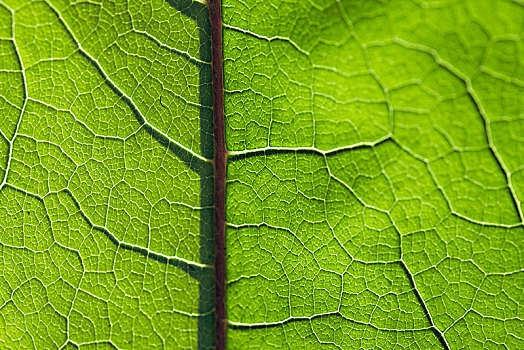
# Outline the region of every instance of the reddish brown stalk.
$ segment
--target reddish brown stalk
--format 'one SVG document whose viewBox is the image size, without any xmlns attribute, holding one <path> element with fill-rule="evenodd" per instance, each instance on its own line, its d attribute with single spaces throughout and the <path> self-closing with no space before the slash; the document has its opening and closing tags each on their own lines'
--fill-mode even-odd
<svg viewBox="0 0 524 350">
<path fill-rule="evenodd" d="M 226 157 L 224 111 L 223 84 L 222 30 L 221 0 L 211 0 L 209 4 L 211 29 L 212 51 L 213 106 L 214 126 L 214 172 L 215 236 L 215 288 L 216 300 L 215 304 L 216 316 L 216 349 L 221 350 L 226 348 L 226 319 L 225 296 L 226 280 L 225 251 L 225 206 L 226 184 Z"/>
</svg>

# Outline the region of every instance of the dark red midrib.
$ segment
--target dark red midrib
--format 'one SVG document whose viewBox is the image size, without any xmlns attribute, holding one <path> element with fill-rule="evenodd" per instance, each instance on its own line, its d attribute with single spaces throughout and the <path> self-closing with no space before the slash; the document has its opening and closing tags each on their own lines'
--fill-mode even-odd
<svg viewBox="0 0 524 350">
<path fill-rule="evenodd" d="M 215 304 L 216 330 L 216 349 L 221 350 L 226 348 L 226 314 L 225 299 L 226 277 L 225 254 L 225 211 L 226 179 L 226 157 L 224 111 L 223 84 L 222 27 L 221 0 L 211 0 L 209 4 L 211 32 L 212 52 L 213 109 L 214 133 L 214 178 L 215 250 L 215 291 L 216 299 Z"/>
</svg>

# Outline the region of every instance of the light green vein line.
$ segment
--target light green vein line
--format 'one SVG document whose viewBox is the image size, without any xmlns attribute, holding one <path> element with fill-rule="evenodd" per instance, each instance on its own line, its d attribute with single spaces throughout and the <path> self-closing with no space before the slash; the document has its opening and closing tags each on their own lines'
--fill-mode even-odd
<svg viewBox="0 0 524 350">
<path fill-rule="evenodd" d="M 0 0 L 0 4 L 11 12 L 12 20 L 12 39 L 13 45 L 15 49 L 15 53 L 18 59 L 20 66 L 22 74 L 22 78 L 24 99 L 23 105 L 17 122 L 13 136 L 11 140 L 6 139 L 9 145 L 9 149 L 6 168 L 5 171 L 4 176 L 0 185 L 0 191 L 6 184 L 11 164 L 12 156 L 13 144 L 18 132 L 21 121 L 27 104 L 28 96 L 27 89 L 27 85 L 24 66 L 22 60 L 15 38 L 15 27 L 14 10 L 7 6 L 4 2 Z"/>
<path fill-rule="evenodd" d="M 97 60 L 88 52 L 83 48 L 71 29 L 70 28 L 59 12 L 49 1 L 45 0 L 45 2 L 52 10 L 64 27 L 65 27 L 75 44 L 84 55 L 89 58 L 93 64 L 95 64 L 97 69 L 103 74 L 103 78 L 107 80 L 111 85 L 113 87 L 125 98 L 140 115 L 144 123 L 149 127 L 156 133 L 163 136 L 165 139 L 174 144 L 178 147 L 182 149 L 196 158 L 206 163 L 212 163 L 213 160 L 202 156 L 173 139 L 163 132 L 158 129 L 148 122 L 143 114 L 134 102 L 126 93 L 119 89 L 115 83 L 111 79 Z"/>
<path fill-rule="evenodd" d="M 233 327 L 244 328 L 261 328 L 270 327 L 281 326 L 287 323 L 301 321 L 311 321 L 317 318 L 332 316 L 337 316 L 343 318 L 343 319 L 353 323 L 368 326 L 374 329 L 382 331 L 391 332 L 412 332 L 427 331 L 432 329 L 432 327 L 428 327 L 411 329 L 391 329 L 379 327 L 375 326 L 372 324 L 351 319 L 341 314 L 340 311 L 333 311 L 320 314 L 316 314 L 309 316 L 293 316 L 279 321 L 269 322 L 259 322 L 249 323 L 239 322 L 228 320 L 228 325 Z"/>
<path fill-rule="evenodd" d="M 204 65 L 211 65 L 211 63 L 206 61 L 201 60 L 190 55 L 189 52 L 181 50 L 163 43 L 158 39 L 154 36 L 150 34 L 145 31 L 138 30 L 133 28 L 133 32 L 137 33 L 137 34 L 145 36 L 152 41 L 157 45 L 160 47 L 164 48 L 166 50 L 171 51 L 185 58 L 190 62 L 197 65 L 199 64 Z"/>
<path fill-rule="evenodd" d="M 224 23 L 223 26 L 225 29 L 229 29 L 240 33 L 249 35 L 253 37 L 271 42 L 272 41 L 282 41 L 287 42 L 295 48 L 296 50 L 305 55 L 309 57 L 310 53 L 302 48 L 296 43 L 294 41 L 287 37 L 278 36 L 274 36 L 270 37 L 258 34 L 248 30 L 237 27 Z"/>
<path fill-rule="evenodd" d="M 524 214 L 521 207 L 519 199 L 512 183 L 511 174 L 493 142 L 490 124 L 490 121 L 478 96 L 473 88 L 470 77 L 464 76 L 455 66 L 441 58 L 436 50 L 421 44 L 415 44 L 394 36 L 392 41 L 406 48 L 423 52 L 431 56 L 438 65 L 444 68 L 463 82 L 476 107 L 484 124 L 487 141 L 488 145 L 491 150 L 496 161 L 499 165 L 506 179 L 508 188 L 515 205 L 518 216 L 521 224 L 524 224 Z"/>
<path fill-rule="evenodd" d="M 90 226 L 95 229 L 99 231 L 107 233 L 110 237 L 111 240 L 115 242 L 117 246 L 125 246 L 133 249 L 137 251 L 143 251 L 151 255 L 167 260 L 175 260 L 194 267 L 201 268 L 212 269 L 215 267 L 212 265 L 203 264 L 189 260 L 176 256 L 169 256 L 138 245 L 125 242 L 118 239 L 113 233 L 109 231 L 106 227 L 94 224 L 84 213 L 79 203 L 73 195 L 69 190 L 65 189 L 60 191 L 49 193 L 54 193 L 63 192 L 69 195 L 71 198 L 80 209 L 80 213 Z M 44 200 L 38 195 L 8 183 L 7 186 L 21 193 L 26 194 L 39 200 L 40 201 Z"/>
<path fill-rule="evenodd" d="M 391 134 L 387 134 L 379 139 L 371 142 L 360 142 L 345 146 L 324 150 L 314 147 L 291 147 L 269 146 L 261 148 L 256 148 L 239 151 L 228 151 L 228 156 L 236 156 L 247 155 L 255 153 L 272 152 L 299 152 L 308 151 L 324 155 L 328 155 L 332 153 L 336 153 L 340 152 L 354 150 L 352 149 L 363 147 L 373 147 L 391 138 Z"/>
</svg>

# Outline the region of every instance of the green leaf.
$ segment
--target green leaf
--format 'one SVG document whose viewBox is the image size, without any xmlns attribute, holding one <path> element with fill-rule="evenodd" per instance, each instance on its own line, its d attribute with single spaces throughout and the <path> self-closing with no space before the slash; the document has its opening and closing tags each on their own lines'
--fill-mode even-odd
<svg viewBox="0 0 524 350">
<path fill-rule="evenodd" d="M 524 287 L 523 258 L 524 142 L 524 80 L 522 35 L 524 11 L 521 1 L 334 1 L 224 1 L 224 60 L 226 139 L 229 151 L 227 197 L 227 284 L 228 344 L 231 348 L 315 348 L 322 345 L 347 349 L 439 348 L 462 349 L 499 348 L 520 349 L 524 347 L 523 305 Z"/>
<path fill-rule="evenodd" d="M 190 1 L 160 1 L 70 2 L 57 0 L 33 1 L 1 0 L 0 5 L 0 129 L 1 133 L 0 154 L 0 347 L 41 349 L 89 347 L 104 348 L 211 348 L 214 342 L 213 323 L 212 167 L 210 32 L 207 7 Z"/>
<path fill-rule="evenodd" d="M 521 0 L 374 0 L 222 0 L 227 164 L 227 338 L 230 349 L 285 347 L 289 348 L 398 349 L 524 348 L 524 263 L 524 133 L 523 4 Z M 213 159 L 211 28 L 207 4 L 198 0 L 116 0 L 112 1 L 0 0 L 0 347 L 18 349 L 87 348 L 150 349 L 215 348 L 215 335 Z"/>
</svg>

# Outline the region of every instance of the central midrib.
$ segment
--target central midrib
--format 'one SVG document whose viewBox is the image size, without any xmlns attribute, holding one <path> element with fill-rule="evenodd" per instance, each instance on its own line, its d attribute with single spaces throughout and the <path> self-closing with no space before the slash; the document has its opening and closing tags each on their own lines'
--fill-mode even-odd
<svg viewBox="0 0 524 350">
<path fill-rule="evenodd" d="M 222 25 L 221 6 L 221 0 L 211 0 L 209 4 L 211 33 L 212 53 L 213 110 L 214 134 L 214 192 L 215 258 L 215 315 L 216 319 L 215 323 L 216 349 L 221 350 L 226 349 L 226 328 L 227 324 L 225 300 L 226 290 L 225 241 L 225 206 L 226 184 L 226 158 L 224 112 L 223 81 Z"/>
</svg>

